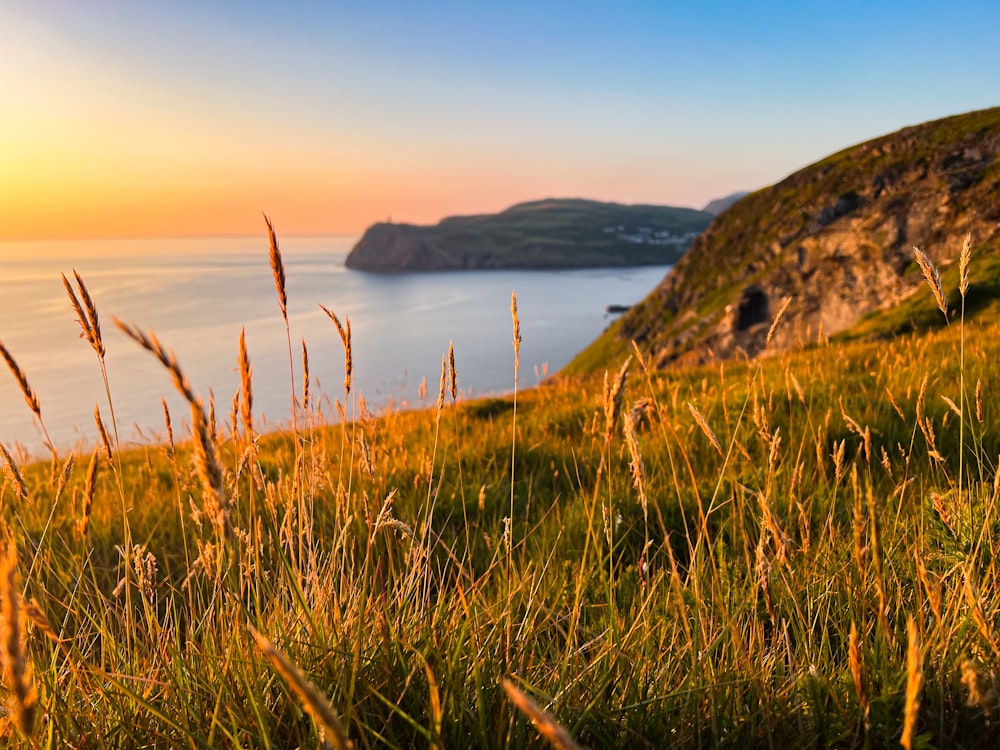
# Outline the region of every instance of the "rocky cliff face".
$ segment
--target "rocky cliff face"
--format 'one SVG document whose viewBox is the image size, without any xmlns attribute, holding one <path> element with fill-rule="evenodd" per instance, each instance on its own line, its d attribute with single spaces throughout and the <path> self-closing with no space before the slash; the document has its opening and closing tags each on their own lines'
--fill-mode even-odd
<svg viewBox="0 0 1000 750">
<path fill-rule="evenodd" d="M 941 267 L 955 259 L 965 234 L 971 233 L 977 252 L 1000 252 L 1000 107 L 915 126 L 842 151 L 740 201 L 714 221 L 660 285 L 643 303 L 633 308 L 607 335 L 624 342 L 635 340 L 661 367 L 676 362 L 699 362 L 760 353 L 776 309 L 787 295 L 793 300 L 771 346 L 779 349 L 845 330 L 870 311 L 895 305 L 921 282 L 913 266 L 913 245 L 922 249 Z"/>
</svg>

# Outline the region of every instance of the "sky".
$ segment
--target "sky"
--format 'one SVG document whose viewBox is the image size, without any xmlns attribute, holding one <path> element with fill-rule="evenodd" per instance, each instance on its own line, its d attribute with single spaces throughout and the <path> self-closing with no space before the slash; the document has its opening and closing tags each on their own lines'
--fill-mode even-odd
<svg viewBox="0 0 1000 750">
<path fill-rule="evenodd" d="M 375 221 L 432 223 L 447 215 L 492 212 L 525 200 L 562 197 L 701 207 L 713 198 L 765 186 L 837 150 L 910 124 L 1000 104 L 1000 4 L 993 1 L 819 3 L 734 1 L 572 2 L 250 2 L 0 0 L 0 240 L 261 234 L 265 211 L 281 234 L 358 234 Z"/>
</svg>

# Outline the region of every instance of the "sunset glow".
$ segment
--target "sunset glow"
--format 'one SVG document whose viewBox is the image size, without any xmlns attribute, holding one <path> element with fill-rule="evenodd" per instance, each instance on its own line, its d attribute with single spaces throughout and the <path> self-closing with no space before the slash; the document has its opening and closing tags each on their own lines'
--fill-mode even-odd
<svg viewBox="0 0 1000 750">
<path fill-rule="evenodd" d="M 239 4 L 11 3 L 0 8 L 0 21 L 10 41 L 0 52 L 0 239 L 238 234 L 258 232 L 263 209 L 290 233 L 358 233 L 375 220 L 431 222 L 450 214 L 494 211 L 519 201 L 552 196 L 696 206 L 736 190 L 761 187 L 841 147 L 918 121 L 996 104 L 993 53 L 999 26 L 995 5 L 967 1 L 962 7 L 887 3 L 842 8 L 837 19 L 776 3 L 752 11 L 722 3 L 636 3 L 621 11 L 590 4 L 519 4 L 486 10 L 440 3 L 418 9 L 381 3 L 379 10 L 298 4 L 271 11 Z"/>
</svg>

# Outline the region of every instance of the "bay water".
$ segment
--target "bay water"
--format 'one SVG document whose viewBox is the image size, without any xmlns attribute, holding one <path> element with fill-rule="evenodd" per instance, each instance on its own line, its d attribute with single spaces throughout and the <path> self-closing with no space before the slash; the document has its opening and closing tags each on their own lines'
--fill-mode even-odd
<svg viewBox="0 0 1000 750">
<path fill-rule="evenodd" d="M 97 305 L 107 352 L 107 370 L 122 444 L 156 443 L 166 437 L 161 397 L 166 399 L 177 435 L 187 436 L 188 410 L 161 364 L 113 326 L 113 316 L 153 333 L 174 352 L 195 390 L 206 400 L 214 393 L 220 422 L 225 422 L 238 386 L 238 339 L 243 327 L 252 366 L 255 422 L 271 429 L 288 425 L 292 414 L 288 342 L 275 291 L 266 238 L 0 242 L 0 340 L 16 360 L 39 398 L 46 427 L 60 452 L 95 444 L 97 434 L 93 414 L 97 405 L 110 430 L 110 414 L 96 354 L 83 338 L 60 275 L 79 272 Z M 312 392 L 330 422 L 337 419 L 332 399 L 343 400 L 344 354 L 339 335 L 320 304 L 352 323 L 354 394 L 363 393 L 371 411 L 431 405 L 436 401 L 442 356 L 454 342 L 458 385 L 463 398 L 513 391 L 514 375 L 510 297 L 516 291 L 523 338 L 518 388 L 533 386 L 547 374 L 554 374 L 610 324 L 606 305 L 637 303 L 659 283 L 670 267 L 549 271 L 499 271 L 378 275 L 348 270 L 342 264 L 356 237 L 279 237 L 286 273 L 296 395 L 302 393 L 302 340 L 307 345 Z M 0 370 L 0 442 L 29 456 L 44 456 L 42 434 L 13 376 Z M 421 381 L 426 381 L 429 398 L 421 398 Z"/>
</svg>

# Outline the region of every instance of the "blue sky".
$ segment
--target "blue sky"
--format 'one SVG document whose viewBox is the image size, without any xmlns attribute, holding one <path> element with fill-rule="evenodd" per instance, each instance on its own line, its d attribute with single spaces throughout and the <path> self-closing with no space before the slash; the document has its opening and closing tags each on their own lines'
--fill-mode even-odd
<svg viewBox="0 0 1000 750">
<path fill-rule="evenodd" d="M 556 196 L 697 206 L 734 190 L 758 188 L 843 147 L 917 122 L 998 104 L 1000 4 L 982 2 L 813 4 L 768 2 L 630 3 L 355 3 L 29 2 L 10 0 L 0 7 L 0 23 L 12 41 L 0 51 L 0 184 L 0 218 L 9 237 L 254 233 L 263 208 L 290 232 L 356 232 L 382 218 L 423 222 L 458 213 L 498 210 L 517 201 Z"/>
</svg>

